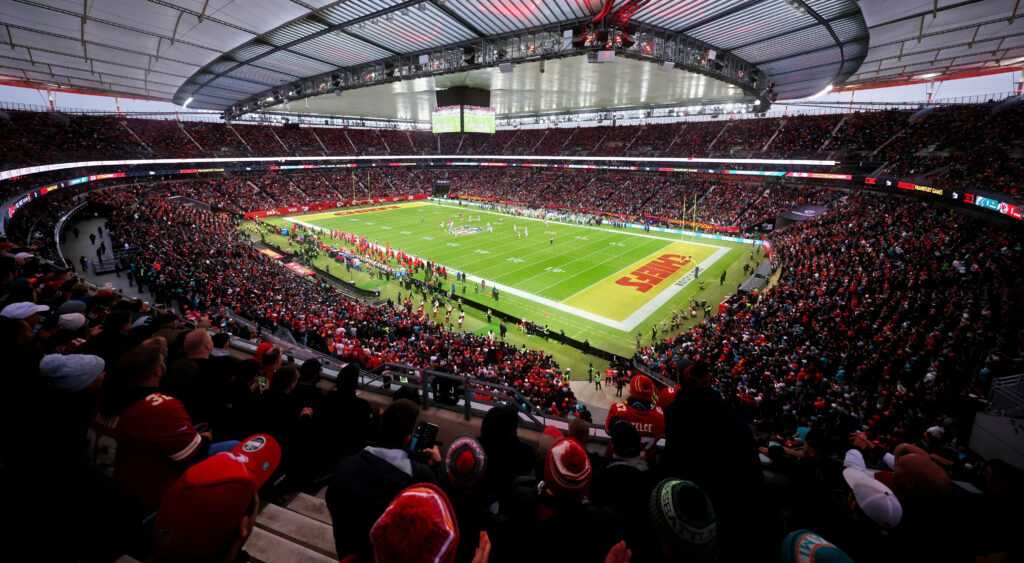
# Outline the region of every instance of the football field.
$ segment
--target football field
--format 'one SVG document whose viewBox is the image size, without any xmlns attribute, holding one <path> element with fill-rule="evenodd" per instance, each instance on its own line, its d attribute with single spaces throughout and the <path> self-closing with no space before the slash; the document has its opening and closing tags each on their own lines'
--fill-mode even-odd
<svg viewBox="0 0 1024 563">
<path fill-rule="evenodd" d="M 388 247 L 446 266 L 450 280 L 443 282 L 448 290 L 454 282 L 456 293 L 516 316 L 565 331 L 567 335 L 582 339 L 594 330 L 627 341 L 633 331 L 650 331 L 650 327 L 684 305 L 698 292 L 694 274 L 697 267 L 706 283 L 717 282 L 721 272 L 739 257 L 745 244 L 629 229 L 585 226 L 510 215 L 480 208 L 447 203 L 420 201 L 269 219 L 271 223 L 287 229 L 294 222 L 316 229 L 356 234 L 382 248 Z M 468 284 L 456 283 L 455 271 L 466 273 Z M 500 299 L 492 297 L 495 286 Z"/>
</svg>

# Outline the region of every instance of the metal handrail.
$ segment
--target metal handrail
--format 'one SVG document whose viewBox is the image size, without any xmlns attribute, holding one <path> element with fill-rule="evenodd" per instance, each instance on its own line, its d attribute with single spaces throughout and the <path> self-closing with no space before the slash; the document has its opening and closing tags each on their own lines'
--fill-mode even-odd
<svg viewBox="0 0 1024 563">
<path fill-rule="evenodd" d="M 992 414 L 1010 414 L 1024 412 L 1024 373 L 992 379 L 989 392 L 989 399 L 986 411 Z"/>
</svg>

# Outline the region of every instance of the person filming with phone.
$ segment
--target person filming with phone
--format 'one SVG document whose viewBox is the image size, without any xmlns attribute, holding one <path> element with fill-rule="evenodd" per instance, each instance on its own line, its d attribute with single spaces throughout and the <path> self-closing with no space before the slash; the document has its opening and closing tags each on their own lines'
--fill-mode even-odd
<svg viewBox="0 0 1024 563">
<path fill-rule="evenodd" d="M 356 454 L 343 458 L 335 470 L 332 480 L 327 490 L 326 501 L 332 517 L 336 548 L 339 560 L 353 554 L 360 561 L 373 561 L 370 539 L 370 529 L 398 494 L 411 485 L 419 483 L 437 484 L 443 470 L 442 458 L 436 440 L 437 426 L 424 423 L 417 427 L 420 409 L 413 401 L 400 399 L 387 406 L 381 416 L 377 442 L 371 442 Z"/>
</svg>

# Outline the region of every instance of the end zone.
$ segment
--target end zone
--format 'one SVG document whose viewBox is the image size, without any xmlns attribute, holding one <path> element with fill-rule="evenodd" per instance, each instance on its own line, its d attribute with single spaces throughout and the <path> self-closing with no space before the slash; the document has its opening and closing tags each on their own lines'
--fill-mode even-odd
<svg viewBox="0 0 1024 563">
<path fill-rule="evenodd" d="M 693 280 L 692 272 L 697 265 L 704 270 L 716 261 L 722 248 L 689 244 L 685 242 L 674 242 L 574 295 L 562 302 L 568 305 L 584 310 L 594 312 L 611 319 L 622 322 L 665 294 L 673 297 L 686 283 L 675 285 L 689 274 L 689 279 Z M 665 302 L 667 298 L 660 301 L 655 309 Z"/>
</svg>

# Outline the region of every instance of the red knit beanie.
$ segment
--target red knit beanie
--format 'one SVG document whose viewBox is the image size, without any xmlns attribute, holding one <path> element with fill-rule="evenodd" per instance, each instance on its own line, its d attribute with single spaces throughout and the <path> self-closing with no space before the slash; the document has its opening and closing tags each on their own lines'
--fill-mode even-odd
<svg viewBox="0 0 1024 563">
<path fill-rule="evenodd" d="M 551 447 L 545 460 L 544 477 L 546 487 L 555 495 L 582 500 L 589 491 L 592 475 L 590 460 L 585 450 L 581 444 L 572 438 L 562 438 Z"/>
<path fill-rule="evenodd" d="M 473 491 L 482 481 L 486 472 L 486 456 L 482 446 L 476 438 L 466 435 L 455 438 L 446 455 L 445 462 L 446 471 L 451 485 L 467 492 Z"/>
<path fill-rule="evenodd" d="M 261 363 L 263 356 L 266 352 L 274 347 L 274 345 L 270 343 L 265 342 L 260 344 L 259 344 L 254 354 L 253 359 Z"/>
<path fill-rule="evenodd" d="M 370 533 L 374 554 L 374 560 L 378 563 L 449 563 L 454 562 L 459 539 L 459 533 L 454 511 L 445 493 L 434 484 L 420 483 L 409 487 L 400 493 L 390 504 L 372 528 Z"/>
<path fill-rule="evenodd" d="M 630 396 L 635 399 L 645 401 L 651 401 L 655 392 L 655 386 L 653 382 L 649 377 L 642 375 L 638 375 L 633 377 L 630 383 Z"/>
</svg>

